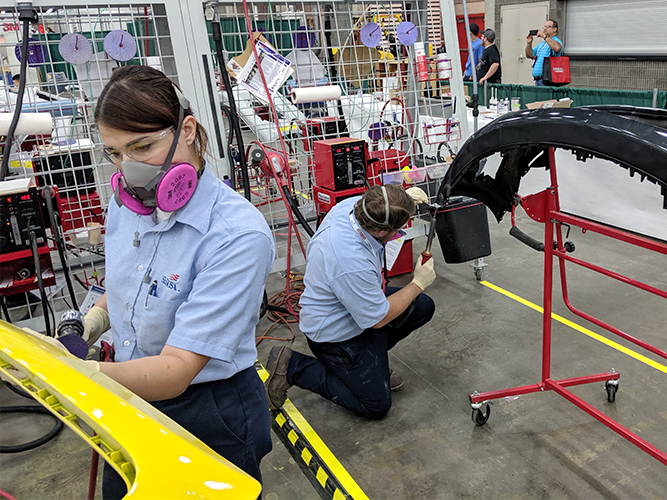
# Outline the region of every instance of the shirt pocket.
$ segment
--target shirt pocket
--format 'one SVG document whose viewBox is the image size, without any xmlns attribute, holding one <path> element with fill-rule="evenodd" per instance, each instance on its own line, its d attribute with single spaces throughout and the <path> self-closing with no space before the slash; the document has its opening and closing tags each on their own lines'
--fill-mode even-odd
<svg viewBox="0 0 667 500">
<path fill-rule="evenodd" d="M 175 315 L 178 308 L 182 302 L 181 300 L 166 300 L 149 294 L 145 303 L 145 306 L 140 309 L 140 315 L 138 319 L 136 332 L 137 344 L 138 348 L 146 355 L 159 355 L 165 345 L 168 338 L 175 324 Z"/>
</svg>

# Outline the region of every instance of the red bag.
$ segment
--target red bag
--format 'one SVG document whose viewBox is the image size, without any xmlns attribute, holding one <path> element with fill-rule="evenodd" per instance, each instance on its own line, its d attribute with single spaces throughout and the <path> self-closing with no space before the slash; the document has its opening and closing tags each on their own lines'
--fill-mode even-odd
<svg viewBox="0 0 667 500">
<path fill-rule="evenodd" d="M 542 80 L 545 86 L 562 86 L 570 83 L 570 72 L 569 57 L 563 56 L 558 57 L 547 57 L 544 59 L 543 66 Z"/>
</svg>

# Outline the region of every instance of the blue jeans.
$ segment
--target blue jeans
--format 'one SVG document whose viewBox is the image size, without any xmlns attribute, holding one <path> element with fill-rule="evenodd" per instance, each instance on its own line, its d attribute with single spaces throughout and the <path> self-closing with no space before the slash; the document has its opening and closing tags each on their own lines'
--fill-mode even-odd
<svg viewBox="0 0 667 500">
<path fill-rule="evenodd" d="M 229 379 L 190 385 L 183 394 L 173 399 L 150 403 L 155 407 L 186 429 L 216 452 L 261 482 L 260 461 L 272 449 L 272 441 L 270 431 L 271 422 L 264 387 L 254 367 L 250 367 L 236 374 Z M 103 480 L 103 500 L 120 499 L 126 495 L 127 491 L 124 481 L 105 461 Z"/>
<path fill-rule="evenodd" d="M 297 352 L 293 353 L 289 364 L 287 378 L 288 383 L 316 393 L 371 420 L 383 418 L 391 407 L 390 376 L 387 352 L 408 335 L 428 322 L 434 314 L 435 306 L 431 298 L 422 293 L 415 300 L 413 310 L 408 309 L 404 318 L 399 317 L 390 324 L 378 329 L 369 328 L 354 338 L 342 342 L 320 343 L 308 340 L 310 348 L 315 358 Z M 386 296 L 396 292 L 399 288 L 387 287 Z M 399 326 L 396 320 L 405 319 Z"/>
<path fill-rule="evenodd" d="M 535 86 L 545 86 L 545 85 L 542 79 L 541 78 L 537 80 L 535 80 Z"/>
</svg>

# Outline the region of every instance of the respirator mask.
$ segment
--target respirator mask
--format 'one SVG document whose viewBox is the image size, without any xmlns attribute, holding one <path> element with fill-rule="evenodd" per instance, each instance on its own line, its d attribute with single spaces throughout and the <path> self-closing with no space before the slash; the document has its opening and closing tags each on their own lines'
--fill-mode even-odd
<svg viewBox="0 0 667 500">
<path fill-rule="evenodd" d="M 179 102 L 179 112 L 178 123 L 174 132 L 174 137 L 167 156 L 161 165 L 153 165 L 137 161 L 121 161 L 121 171 L 114 173 L 111 178 L 111 186 L 114 194 L 114 198 L 118 206 L 125 206 L 130 210 L 140 215 L 150 215 L 157 208 L 165 212 L 173 212 L 183 207 L 191 198 L 194 193 L 198 178 L 198 173 L 194 166 L 188 163 L 170 164 L 176 149 L 186 110 L 191 106 L 185 96 L 174 86 Z M 160 140 L 174 129 L 170 128 L 154 136 L 153 140 Z M 105 157 L 115 163 L 109 152 L 105 151 Z"/>
</svg>

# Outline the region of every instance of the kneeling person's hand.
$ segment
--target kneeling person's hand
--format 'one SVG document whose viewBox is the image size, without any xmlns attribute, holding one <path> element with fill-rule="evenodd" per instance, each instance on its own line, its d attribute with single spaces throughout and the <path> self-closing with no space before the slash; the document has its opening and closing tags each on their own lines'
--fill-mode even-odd
<svg viewBox="0 0 667 500">
<path fill-rule="evenodd" d="M 434 268 L 434 259 L 432 258 L 428 260 L 426 264 L 422 264 L 422 256 L 420 255 L 417 261 L 414 272 L 412 283 L 414 283 L 424 291 L 427 287 L 431 285 L 435 279 L 436 275 Z"/>
</svg>

